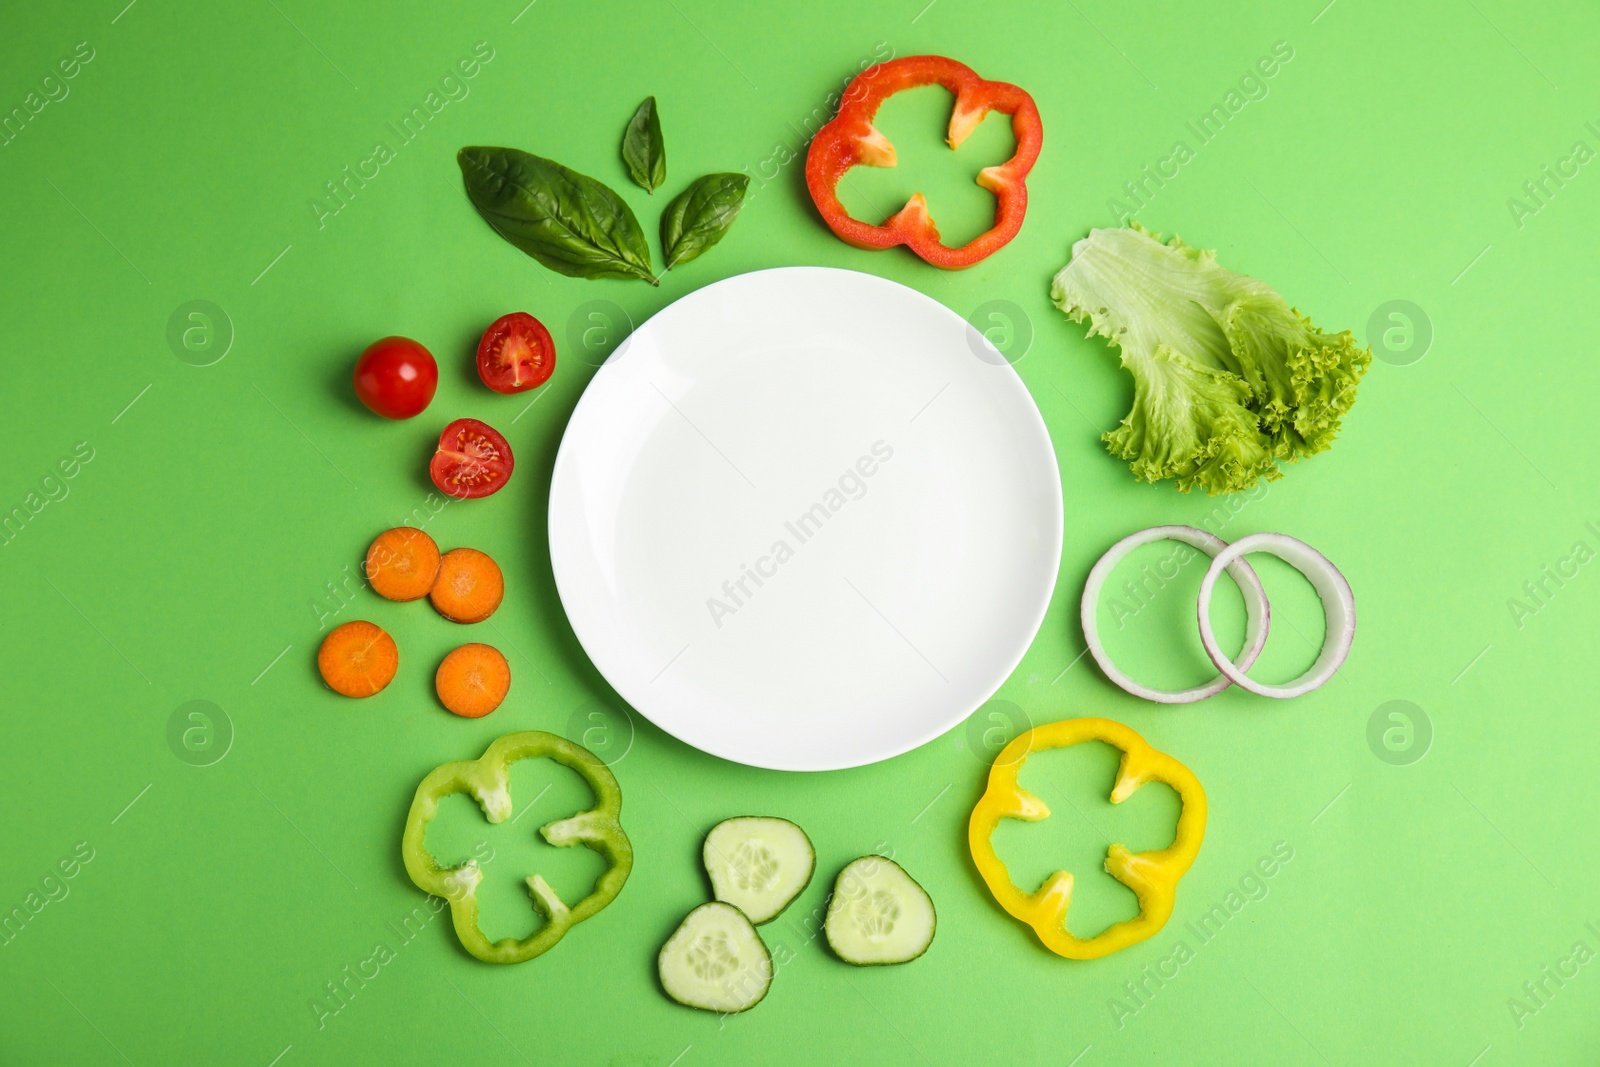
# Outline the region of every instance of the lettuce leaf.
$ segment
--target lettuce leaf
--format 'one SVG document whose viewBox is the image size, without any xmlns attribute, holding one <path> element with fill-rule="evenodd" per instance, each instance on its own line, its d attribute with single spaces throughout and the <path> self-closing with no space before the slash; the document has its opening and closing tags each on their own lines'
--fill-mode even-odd
<svg viewBox="0 0 1600 1067">
<path fill-rule="evenodd" d="M 1134 405 L 1119 427 L 1103 436 L 1111 453 L 1128 461 L 1138 479 L 1153 482 L 1171 477 L 1185 493 L 1198 485 L 1212 495 L 1246 490 L 1260 481 L 1281 478 L 1278 461 L 1293 462 L 1331 447 L 1371 358 L 1348 331 L 1332 335 L 1319 330 L 1263 281 L 1218 266 L 1213 252 L 1193 248 L 1174 236 L 1168 243 L 1135 224 L 1131 228 L 1097 229 L 1074 245 L 1070 262 L 1052 280 L 1051 300 L 1076 322 L 1087 322 L 1090 336 L 1102 336 L 1120 350 L 1121 364 L 1134 376 Z"/>
</svg>

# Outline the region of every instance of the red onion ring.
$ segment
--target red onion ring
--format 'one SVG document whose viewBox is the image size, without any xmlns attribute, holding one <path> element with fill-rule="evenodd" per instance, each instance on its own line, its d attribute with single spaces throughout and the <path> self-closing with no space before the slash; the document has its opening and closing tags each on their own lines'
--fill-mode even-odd
<svg viewBox="0 0 1600 1067">
<path fill-rule="evenodd" d="M 1323 685 L 1342 666 L 1352 647 L 1356 621 L 1353 593 L 1347 580 L 1325 556 L 1298 539 L 1279 533 L 1257 533 L 1240 539 L 1213 556 L 1213 561 L 1201 584 L 1198 603 L 1198 620 L 1202 642 L 1210 659 L 1227 679 L 1247 690 L 1262 696 L 1282 699 L 1304 695 Z M 1218 647 L 1209 618 L 1209 607 L 1216 579 L 1222 570 L 1253 552 L 1266 552 L 1289 563 L 1309 580 L 1322 602 L 1327 626 L 1324 644 L 1315 663 L 1302 677 L 1281 685 L 1270 685 L 1254 681 L 1245 675 L 1250 663 L 1233 663 Z"/>
<path fill-rule="evenodd" d="M 1098 632 L 1097 615 L 1102 589 L 1115 566 L 1136 548 L 1155 541 L 1172 540 L 1187 544 L 1217 559 L 1231 550 L 1227 542 L 1209 532 L 1185 525 L 1152 527 L 1127 536 L 1113 545 L 1093 567 L 1086 582 L 1081 605 L 1081 621 L 1088 650 L 1108 679 L 1130 694 L 1159 703 L 1172 704 L 1191 703 L 1217 694 L 1238 680 L 1225 672 L 1208 682 L 1180 691 L 1155 689 L 1136 682 L 1115 666 L 1105 649 Z M 1259 579 L 1247 562 L 1234 553 L 1225 567 L 1243 592 L 1247 611 L 1245 646 L 1240 659 L 1240 674 L 1255 662 L 1266 642 L 1270 621 L 1270 607 Z M 1209 582 L 1223 567 L 1215 561 L 1206 575 Z M 1209 600 L 1209 585 L 1202 591 L 1202 605 Z M 1202 608 L 1202 636 L 1209 633 Z M 1214 662 L 1218 656 L 1210 652 L 1215 640 L 1206 647 Z"/>
</svg>

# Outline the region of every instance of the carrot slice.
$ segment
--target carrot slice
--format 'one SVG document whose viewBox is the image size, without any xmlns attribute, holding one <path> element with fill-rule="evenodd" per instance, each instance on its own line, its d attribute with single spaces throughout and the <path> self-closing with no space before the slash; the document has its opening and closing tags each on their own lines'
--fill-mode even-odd
<svg viewBox="0 0 1600 1067">
<path fill-rule="evenodd" d="M 500 605 L 504 591 L 503 576 L 497 564 L 485 553 L 469 548 L 458 548 L 445 553 L 441 560 L 439 572 L 429 595 L 435 609 L 447 619 L 460 623 L 476 623 L 487 619 Z"/>
<path fill-rule="evenodd" d="M 346 696 L 358 698 L 371 696 L 383 690 L 394 677 L 398 666 L 398 652 L 394 640 L 382 629 L 369 621 L 359 620 L 341 625 L 329 633 L 320 646 L 318 654 L 318 668 L 326 684 L 335 691 Z"/>
<path fill-rule="evenodd" d="M 445 708 L 458 716 L 476 718 L 487 715 L 498 707 L 508 692 L 511 679 L 508 662 L 499 651 L 487 644 L 469 643 L 455 649 L 444 658 L 436 673 L 436 692 Z"/>
<path fill-rule="evenodd" d="M 372 542 L 365 559 L 365 572 L 372 589 L 381 596 L 394 601 L 410 601 L 426 596 L 432 588 L 439 570 L 441 556 L 436 543 L 423 531 L 408 526 L 386 530 Z"/>
</svg>

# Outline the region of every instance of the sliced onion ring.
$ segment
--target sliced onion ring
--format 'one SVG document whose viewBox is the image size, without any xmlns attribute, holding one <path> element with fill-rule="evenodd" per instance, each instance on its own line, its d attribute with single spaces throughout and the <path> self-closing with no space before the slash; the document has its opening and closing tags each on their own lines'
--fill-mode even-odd
<svg viewBox="0 0 1600 1067">
<path fill-rule="evenodd" d="M 1226 672 L 1204 684 L 1178 691 L 1155 689 L 1138 683 L 1119 670 L 1111 660 L 1099 637 L 1097 613 L 1103 587 L 1116 565 L 1137 547 L 1160 540 L 1174 540 L 1198 549 L 1213 557 L 1229 551 L 1228 542 L 1206 531 L 1186 525 L 1169 525 L 1149 528 L 1130 535 L 1111 546 L 1091 570 L 1084 591 L 1081 608 L 1081 621 L 1088 650 L 1108 679 L 1131 694 L 1155 702 L 1173 704 L 1194 702 L 1217 694 L 1232 684 Z M 1270 624 L 1270 608 L 1260 580 L 1248 563 L 1236 554 L 1226 568 L 1243 592 L 1247 612 L 1245 646 L 1239 661 L 1245 671 L 1255 662 L 1265 644 Z M 1207 575 L 1209 581 L 1221 568 L 1214 562 Z M 1209 590 L 1202 593 L 1202 603 L 1206 602 Z"/>
<path fill-rule="evenodd" d="M 1345 577 L 1325 556 L 1298 539 L 1279 533 L 1259 533 L 1243 537 L 1216 555 L 1202 582 L 1198 602 L 1198 621 L 1203 645 L 1210 659 L 1230 681 L 1251 692 L 1271 698 L 1290 698 L 1304 695 L 1323 685 L 1343 664 L 1353 644 L 1356 620 L 1353 592 Z M 1245 675 L 1250 663 L 1230 661 L 1217 644 L 1208 613 L 1215 582 L 1222 569 L 1253 552 L 1265 552 L 1287 562 L 1307 578 L 1323 603 L 1326 624 L 1324 645 L 1314 665 L 1301 677 L 1283 685 L 1270 685 L 1254 681 Z"/>
</svg>

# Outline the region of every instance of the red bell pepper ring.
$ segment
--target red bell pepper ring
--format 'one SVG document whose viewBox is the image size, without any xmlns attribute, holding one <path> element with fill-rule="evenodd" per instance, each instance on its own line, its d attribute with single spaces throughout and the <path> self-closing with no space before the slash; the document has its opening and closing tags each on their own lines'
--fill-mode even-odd
<svg viewBox="0 0 1600 1067">
<path fill-rule="evenodd" d="M 928 263 L 946 269 L 963 269 L 992 254 L 1012 239 L 1021 227 L 1028 202 L 1025 180 L 1041 149 L 1042 127 L 1038 108 L 1029 94 L 1015 85 L 984 80 L 966 65 L 942 56 L 909 56 L 866 68 L 845 90 L 837 116 L 815 134 L 808 152 L 806 170 L 807 186 L 826 224 L 845 242 L 864 249 L 884 249 L 903 244 Z M 947 247 L 941 240 L 922 193 L 915 193 L 900 211 L 878 226 L 852 218 L 837 198 L 836 185 L 853 165 L 895 166 L 895 148 L 872 122 L 884 99 L 905 89 L 940 84 L 956 95 L 946 141 L 954 151 L 991 110 L 1011 115 L 1017 152 L 1005 163 L 981 169 L 975 182 L 996 196 L 995 224 L 989 230 L 960 248 Z"/>
</svg>

